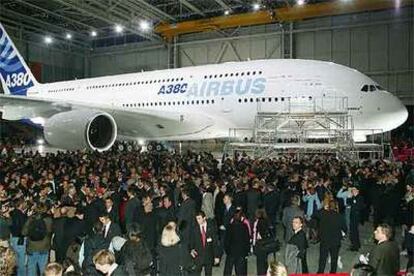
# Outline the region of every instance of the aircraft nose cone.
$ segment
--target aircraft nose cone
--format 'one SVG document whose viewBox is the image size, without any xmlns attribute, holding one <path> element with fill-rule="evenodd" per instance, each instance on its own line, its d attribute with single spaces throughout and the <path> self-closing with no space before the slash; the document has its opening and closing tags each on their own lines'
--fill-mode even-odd
<svg viewBox="0 0 414 276">
<path fill-rule="evenodd" d="M 388 101 L 384 103 L 386 107 L 385 110 L 386 115 L 387 119 L 387 122 L 384 122 L 385 125 L 390 127 L 385 127 L 389 129 L 389 130 L 394 129 L 405 123 L 408 117 L 408 111 L 405 105 L 395 96 L 390 93 Z"/>
</svg>

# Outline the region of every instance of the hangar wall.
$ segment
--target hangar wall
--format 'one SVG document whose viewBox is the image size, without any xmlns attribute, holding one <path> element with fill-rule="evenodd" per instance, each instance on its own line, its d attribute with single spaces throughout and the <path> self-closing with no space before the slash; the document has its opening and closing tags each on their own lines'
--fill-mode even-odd
<svg viewBox="0 0 414 276">
<path fill-rule="evenodd" d="M 262 26 L 254 26 L 236 29 L 186 35 L 180 37 L 170 46 L 163 45 L 149 46 L 142 43 L 118 47 L 99 49 L 91 53 L 89 60 L 90 76 L 96 76 L 112 74 L 198 65 L 212 63 L 253 59 L 284 58 L 300 58 L 315 59 L 331 61 L 349 66 L 361 71 L 370 76 L 387 89 L 395 93 L 402 98 L 405 103 L 413 105 L 414 99 L 414 7 L 408 7 L 397 10 L 393 10 L 336 16 L 308 20 L 291 24 L 274 24 Z"/>
<path fill-rule="evenodd" d="M 17 48 L 27 63 L 31 63 L 35 62 L 41 64 L 41 69 L 42 73 L 39 81 L 44 83 L 65 80 L 72 80 L 76 78 L 81 78 L 85 77 L 84 71 L 85 63 L 85 53 L 79 52 L 78 49 L 67 50 L 58 48 L 54 45 L 47 46 L 40 41 L 36 43 L 32 40 L 24 39 L 16 30 L 8 29 L 7 31 Z"/>
</svg>

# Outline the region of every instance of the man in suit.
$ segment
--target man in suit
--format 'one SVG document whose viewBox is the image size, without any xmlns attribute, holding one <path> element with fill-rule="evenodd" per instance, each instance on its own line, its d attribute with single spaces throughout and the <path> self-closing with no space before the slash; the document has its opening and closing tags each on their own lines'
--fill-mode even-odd
<svg viewBox="0 0 414 276">
<path fill-rule="evenodd" d="M 162 207 L 158 208 L 157 210 L 158 226 L 160 234 L 165 226 L 171 221 L 175 221 L 176 220 L 174 206 L 173 207 L 173 202 L 170 195 L 164 195 L 162 198 Z"/>
<path fill-rule="evenodd" d="M 119 218 L 118 209 L 114 206 L 114 202 L 112 198 L 111 197 L 107 197 L 106 199 L 105 197 L 105 207 L 106 211 L 110 217 L 113 222 L 118 224 L 118 226 L 120 222 Z"/>
<path fill-rule="evenodd" d="M 225 194 L 223 198 L 224 209 L 223 212 L 222 219 L 222 223 L 219 227 L 220 245 L 220 251 L 221 255 L 223 254 L 224 250 L 224 244 L 226 231 L 229 226 L 235 212 L 235 208 L 232 203 L 233 199 L 231 195 L 229 194 Z"/>
<path fill-rule="evenodd" d="M 208 219 L 203 211 L 199 211 L 196 215 L 197 224 L 192 230 L 191 241 L 190 245 L 191 253 L 196 265 L 195 274 L 200 275 L 204 266 L 205 275 L 212 275 L 212 266 L 219 263 L 219 251 L 217 231 L 215 225 L 215 224 L 212 220 Z"/>
<path fill-rule="evenodd" d="M 103 225 L 103 234 L 105 241 L 109 247 L 110 242 L 112 241 L 113 237 L 122 235 L 122 232 L 119 225 L 111 221 L 111 219 L 108 213 L 104 212 L 99 216 L 99 219 Z"/>
<path fill-rule="evenodd" d="M 380 224 L 374 232 L 375 238 L 378 242 L 378 243 L 374 248 L 369 256 L 369 265 L 373 267 L 376 275 L 396 275 L 400 268 L 400 257 L 398 245 L 396 242 L 391 240 L 393 234 L 391 226 L 384 224 Z"/>
<path fill-rule="evenodd" d="M 143 212 L 142 207 L 143 209 L 142 204 L 141 202 L 136 195 L 136 187 L 132 186 L 129 186 L 127 191 L 128 199 L 128 200 L 125 207 L 125 225 L 127 230 L 128 230 L 128 226 L 133 223 L 140 223 L 140 220 Z"/>
<path fill-rule="evenodd" d="M 190 237 L 191 229 L 193 229 L 194 223 L 194 218 L 196 207 L 196 205 L 193 199 L 191 199 L 189 195 L 189 191 L 185 188 L 183 188 L 181 192 L 183 200 L 177 214 L 178 223 L 180 231 L 181 231 L 182 237 L 183 242 L 188 244 L 190 240 Z"/>
<path fill-rule="evenodd" d="M 348 201 L 351 207 L 350 212 L 350 227 L 349 227 L 351 246 L 350 250 L 353 251 L 358 251 L 361 245 L 360 246 L 359 231 L 359 225 L 361 221 L 362 215 L 363 212 L 365 207 L 362 196 L 359 193 L 359 188 L 355 186 L 351 188 L 351 194 L 352 196 Z"/>
</svg>

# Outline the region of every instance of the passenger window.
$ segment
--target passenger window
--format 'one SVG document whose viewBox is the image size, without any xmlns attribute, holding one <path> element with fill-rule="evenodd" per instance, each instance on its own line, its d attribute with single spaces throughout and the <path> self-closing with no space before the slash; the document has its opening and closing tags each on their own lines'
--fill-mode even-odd
<svg viewBox="0 0 414 276">
<path fill-rule="evenodd" d="M 369 85 L 364 85 L 361 89 L 362 92 L 368 92 L 369 87 L 367 86 Z"/>
</svg>

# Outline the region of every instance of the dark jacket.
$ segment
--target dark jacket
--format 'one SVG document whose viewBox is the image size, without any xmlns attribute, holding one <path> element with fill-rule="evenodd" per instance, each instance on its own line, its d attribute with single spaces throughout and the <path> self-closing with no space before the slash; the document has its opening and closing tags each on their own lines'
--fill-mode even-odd
<svg viewBox="0 0 414 276">
<path fill-rule="evenodd" d="M 33 252 L 48 252 L 51 248 L 52 223 L 53 224 L 51 217 L 45 217 L 38 215 L 34 215 L 28 219 L 23 228 L 22 233 L 24 236 L 28 236 L 29 232 L 29 227 L 32 222 L 35 218 L 39 218 L 41 217 L 45 222 L 47 233 L 43 240 L 37 241 L 33 241 L 29 239 L 28 240 L 27 249 L 27 253 L 29 254 Z"/>
<path fill-rule="evenodd" d="M 17 209 L 14 209 L 11 213 L 11 224 L 10 228 L 12 236 L 15 237 L 21 237 L 22 235 L 22 231 L 23 227 L 27 220 L 27 216 L 21 211 Z"/>
<path fill-rule="evenodd" d="M 124 267 L 120 265 L 118 265 L 118 267 L 110 274 L 108 275 L 111 276 L 123 276 L 128 275 Z"/>
<path fill-rule="evenodd" d="M 128 200 L 125 207 L 125 225 L 128 227 L 129 224 L 136 223 L 140 223 L 142 214 L 142 208 L 143 208 L 140 200 L 136 197 L 133 198 Z"/>
<path fill-rule="evenodd" d="M 397 243 L 393 241 L 386 241 L 376 245 L 370 254 L 369 259 L 369 263 L 374 269 L 376 275 L 396 275 L 400 268 L 400 258 L 399 249 Z"/>
<path fill-rule="evenodd" d="M 334 211 L 329 211 L 322 209 L 313 216 L 318 220 L 319 226 L 319 235 L 321 244 L 324 244 L 328 246 L 340 246 L 342 238 L 342 232 L 346 233 L 347 229 L 344 217 L 340 214 Z"/>
<path fill-rule="evenodd" d="M 94 234 L 90 235 L 85 239 L 84 244 L 84 260 L 82 266 L 82 271 L 83 271 L 85 275 L 100 275 L 96 270 L 94 265 L 93 262 L 93 257 L 99 250 L 104 249 L 108 249 L 107 243 L 103 237 L 103 235 L 99 233 L 100 234 Z"/>
<path fill-rule="evenodd" d="M 107 233 L 105 237 L 105 230 L 106 228 L 105 224 L 103 230 L 104 238 L 105 240 L 108 246 L 109 246 L 110 243 L 115 236 L 121 236 L 122 234 L 122 233 L 121 229 L 119 225 L 113 222 L 111 222 L 108 232 Z"/>
<path fill-rule="evenodd" d="M 191 265 L 191 257 L 188 250 L 185 248 L 187 247 L 180 242 L 174 246 L 166 247 L 161 245 L 158 250 L 159 254 L 159 275 L 162 276 L 180 275 L 180 271 L 188 269 Z"/>
<path fill-rule="evenodd" d="M 128 240 L 123 246 L 120 253 L 119 261 L 118 263 L 124 266 L 127 273 L 126 275 L 132 276 L 139 275 L 146 275 L 150 273 L 150 268 L 152 260 L 151 254 L 149 250 L 143 241 L 137 242 L 132 241 Z"/>
<path fill-rule="evenodd" d="M 244 257 L 248 255 L 250 250 L 250 238 L 249 231 L 247 227 L 243 222 L 239 221 L 233 221 L 229 226 L 226 231 L 224 246 L 226 254 L 236 258 L 240 257 Z"/>
<path fill-rule="evenodd" d="M 194 226 L 191 237 L 190 249 L 193 249 L 197 251 L 197 256 L 195 259 L 196 264 L 204 265 L 214 264 L 214 258 L 218 258 L 220 256 L 217 229 L 213 220 L 207 220 L 206 239 L 206 244 L 203 248 L 202 240 L 202 236 L 199 224 L 198 223 Z"/>
<path fill-rule="evenodd" d="M 169 207 L 171 208 L 158 208 L 156 212 L 158 221 L 157 222 L 159 233 L 160 234 L 165 226 L 171 221 L 176 221 L 175 211 L 173 206 Z"/>
<path fill-rule="evenodd" d="M 308 247 L 308 244 L 305 232 L 302 230 L 299 231 L 292 236 L 288 242 L 289 244 L 293 244 L 294 245 L 298 248 L 299 252 L 298 258 L 302 258 L 306 255 L 306 251 Z"/>
<path fill-rule="evenodd" d="M 190 238 L 191 228 L 192 230 L 195 224 L 195 217 L 196 205 L 194 201 L 190 198 L 188 198 L 188 199 L 182 202 L 181 206 L 178 211 L 177 217 L 178 221 L 178 225 L 180 230 L 183 237 L 183 241 L 185 242 L 189 242 Z"/>
</svg>

